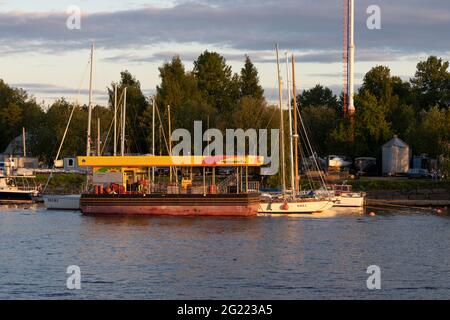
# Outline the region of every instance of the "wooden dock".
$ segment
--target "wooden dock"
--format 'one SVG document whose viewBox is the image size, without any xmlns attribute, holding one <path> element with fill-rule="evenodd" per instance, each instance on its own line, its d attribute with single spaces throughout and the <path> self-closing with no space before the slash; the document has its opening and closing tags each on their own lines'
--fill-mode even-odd
<svg viewBox="0 0 450 320">
<path fill-rule="evenodd" d="M 366 202 L 367 206 L 377 206 L 375 207 L 384 206 L 398 206 L 419 207 L 450 207 L 450 200 L 423 200 L 401 199 L 395 200 L 373 199 L 367 199 Z"/>
</svg>

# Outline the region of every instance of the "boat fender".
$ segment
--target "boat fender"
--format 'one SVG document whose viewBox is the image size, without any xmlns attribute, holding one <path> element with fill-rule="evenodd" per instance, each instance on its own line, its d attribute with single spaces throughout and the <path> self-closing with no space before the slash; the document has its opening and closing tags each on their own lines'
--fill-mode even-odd
<svg viewBox="0 0 450 320">
<path fill-rule="evenodd" d="M 281 210 L 289 210 L 289 205 L 286 203 L 284 203 L 281 208 L 283 209 Z"/>
</svg>

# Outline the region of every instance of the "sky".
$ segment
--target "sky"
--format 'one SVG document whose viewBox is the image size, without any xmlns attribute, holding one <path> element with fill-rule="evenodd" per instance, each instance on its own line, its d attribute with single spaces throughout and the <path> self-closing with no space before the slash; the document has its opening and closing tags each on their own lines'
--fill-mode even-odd
<svg viewBox="0 0 450 320">
<path fill-rule="evenodd" d="M 178 53 L 182 59 L 187 70 L 191 70 L 196 57 L 205 50 L 216 51 L 224 55 L 234 72 L 240 72 L 247 53 L 259 70 L 261 83 L 269 100 L 275 101 L 277 80 L 274 45 L 279 43 L 283 64 L 285 51 L 297 56 L 297 83 L 300 90 L 310 88 L 319 83 L 332 88 L 338 95 L 342 87 L 343 9 L 343 0 L 124 0 L 0 0 L 0 78 L 11 85 L 23 88 L 46 106 L 59 97 L 83 103 L 87 101 L 89 51 L 92 41 L 95 41 L 94 103 L 106 103 L 106 89 L 112 81 L 119 81 L 121 71 L 128 70 L 138 79 L 145 94 L 151 95 L 160 81 L 158 67 Z M 360 86 L 364 74 L 376 65 L 388 65 L 394 74 L 406 80 L 414 76 L 417 62 L 433 54 L 450 61 L 450 0 L 356 0 L 355 17 L 356 65 L 356 84 Z M 381 29 L 371 30 L 367 27 L 369 5 L 378 5 L 381 11 Z M 67 11 L 70 6 L 77 6 L 82 12 L 80 29 L 69 30 L 65 24 L 70 15 Z M 285 77 L 285 65 L 281 76 Z"/>
</svg>

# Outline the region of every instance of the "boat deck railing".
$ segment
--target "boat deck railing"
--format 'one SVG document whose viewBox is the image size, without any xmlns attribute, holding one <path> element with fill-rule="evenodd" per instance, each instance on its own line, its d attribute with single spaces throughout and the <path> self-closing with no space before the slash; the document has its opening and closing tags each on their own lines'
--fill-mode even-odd
<svg viewBox="0 0 450 320">
<path fill-rule="evenodd" d="M 152 193 L 182 194 L 222 194 L 245 193 L 259 193 L 259 181 L 249 181 L 247 185 L 239 186 L 239 190 L 236 185 L 229 185 L 224 187 L 220 187 L 214 184 L 208 184 L 194 183 L 190 186 L 184 187 L 178 184 L 157 184 L 151 185 L 149 189 L 145 190 L 145 186 L 143 192 L 148 190 Z"/>
<path fill-rule="evenodd" d="M 195 182 L 188 186 L 184 186 L 174 183 L 158 183 L 143 185 L 136 184 L 127 186 L 127 190 L 121 187 L 117 188 L 94 186 L 93 189 L 93 193 L 100 194 L 175 194 L 236 194 L 259 193 L 259 181 L 247 181 L 249 182 L 244 182 L 238 186 L 235 184 L 226 186 L 225 188 L 211 183 L 197 183 Z"/>
</svg>

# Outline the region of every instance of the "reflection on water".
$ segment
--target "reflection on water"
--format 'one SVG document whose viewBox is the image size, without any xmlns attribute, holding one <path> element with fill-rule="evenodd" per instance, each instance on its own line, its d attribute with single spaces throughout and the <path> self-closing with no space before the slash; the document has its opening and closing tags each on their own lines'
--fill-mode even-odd
<svg viewBox="0 0 450 320">
<path fill-rule="evenodd" d="M 398 298 L 450 298 L 450 218 L 423 210 L 410 211 L 374 210 L 377 216 L 371 217 L 363 210 L 338 208 L 322 214 L 292 216 L 266 216 L 250 218 L 136 217 L 86 217 L 77 212 L 47 211 L 39 206 L 29 207 L 0 207 L 0 298 L 47 298 L 116 299 L 133 298 L 156 299 L 200 298 L 220 299 L 255 299 L 360 298 L 365 299 Z M 82 290 L 73 292 L 66 289 L 66 268 L 70 265 L 79 265 L 82 273 Z M 366 289 L 367 267 L 374 264 L 379 265 L 382 271 L 382 290 L 375 292 Z"/>
</svg>

